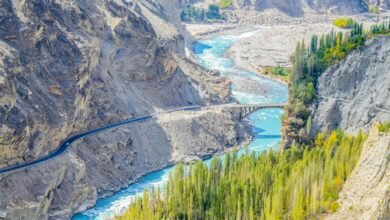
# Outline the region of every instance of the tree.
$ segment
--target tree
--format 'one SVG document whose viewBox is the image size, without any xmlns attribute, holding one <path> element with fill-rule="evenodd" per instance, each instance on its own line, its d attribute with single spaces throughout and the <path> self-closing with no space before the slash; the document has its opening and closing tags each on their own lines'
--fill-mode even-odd
<svg viewBox="0 0 390 220">
<path fill-rule="evenodd" d="M 339 192 L 346 179 L 358 161 L 365 136 L 360 132 L 356 138 L 345 134 L 341 131 L 334 131 L 330 134 L 319 134 L 312 146 L 295 146 L 284 151 L 270 151 L 257 154 L 247 152 L 243 155 L 235 157 L 233 152 L 224 158 L 214 158 L 209 166 L 200 161 L 190 166 L 178 165 L 169 177 L 165 190 L 161 196 L 159 189 L 149 191 L 145 190 L 142 196 L 138 198 L 130 206 L 128 210 L 120 219 L 262 219 L 308 219 L 322 212 L 333 211 L 338 208 L 337 200 Z M 225 167 L 229 164 L 229 168 Z"/>
<path fill-rule="evenodd" d="M 221 19 L 221 16 L 219 6 L 215 4 L 211 4 L 208 6 L 207 17 L 207 18 L 212 19 Z"/>
</svg>

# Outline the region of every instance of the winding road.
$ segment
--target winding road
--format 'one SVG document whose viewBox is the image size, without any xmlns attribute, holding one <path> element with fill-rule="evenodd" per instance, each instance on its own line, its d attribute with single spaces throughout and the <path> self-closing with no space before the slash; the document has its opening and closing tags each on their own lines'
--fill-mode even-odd
<svg viewBox="0 0 390 220">
<path fill-rule="evenodd" d="M 316 96 L 320 98 L 330 100 L 342 102 L 349 103 L 355 102 L 356 103 L 365 104 L 365 103 L 357 101 L 355 101 L 347 99 L 339 98 L 335 97 L 325 96 L 317 94 Z M 373 108 L 378 110 L 379 111 L 390 114 L 390 110 L 388 109 L 387 109 L 372 105 L 369 105 L 369 108 Z"/>
<path fill-rule="evenodd" d="M 229 104 L 211 105 L 197 105 L 181 107 L 171 109 L 166 111 L 154 113 L 153 114 L 137 117 L 114 123 L 101 127 L 80 133 L 76 135 L 70 137 L 62 142 L 55 150 L 48 154 L 42 157 L 35 160 L 24 163 L 13 165 L 8 167 L 0 168 L 0 174 L 18 170 L 38 165 L 42 163 L 46 162 L 59 156 L 63 154 L 68 150 L 72 143 L 82 138 L 105 131 L 106 130 L 117 127 L 133 123 L 138 122 L 144 121 L 161 115 L 168 114 L 173 112 L 184 111 L 199 109 L 207 107 L 218 108 L 255 108 L 269 108 L 282 107 L 286 105 L 286 103 L 275 103 L 253 104 L 245 104 L 227 103 Z M 347 102 L 351 102 L 351 100 L 348 100 L 337 98 L 318 95 L 317 96 L 324 99 L 332 99 L 338 101 Z M 390 114 L 389 110 L 377 107 L 373 107 L 379 110 Z"/>
<path fill-rule="evenodd" d="M 197 105 L 189 106 L 176 108 L 161 112 L 143 116 L 133 118 L 118 122 L 114 123 L 101 127 L 81 133 L 70 137 L 62 142 L 61 143 L 56 150 L 38 159 L 28 162 L 7 167 L 3 168 L 0 168 L 0 174 L 1 174 L 33 166 L 46 162 L 51 159 L 55 158 L 63 154 L 68 150 L 72 143 L 82 138 L 86 137 L 90 135 L 96 134 L 106 130 L 124 125 L 133 123 L 147 120 L 162 114 L 167 114 L 178 111 L 191 110 L 198 109 L 203 106 Z"/>
<path fill-rule="evenodd" d="M 199 109 L 207 107 L 235 108 L 255 107 L 262 108 L 266 108 L 283 107 L 286 103 L 277 104 L 250 104 L 246 105 L 242 104 L 237 104 L 231 103 L 233 104 L 209 105 L 197 105 L 181 107 L 175 108 L 165 111 L 143 116 L 137 117 L 114 123 L 101 127 L 84 132 L 70 137 L 62 142 L 55 150 L 48 154 L 42 157 L 35 160 L 7 167 L 0 168 L 0 175 L 5 173 L 22 169 L 35 166 L 41 164 L 57 157 L 63 154 L 68 150 L 72 143 L 82 138 L 105 131 L 106 130 L 124 125 L 147 120 L 155 117 L 161 115 L 168 114 L 173 112 L 184 111 Z"/>
</svg>

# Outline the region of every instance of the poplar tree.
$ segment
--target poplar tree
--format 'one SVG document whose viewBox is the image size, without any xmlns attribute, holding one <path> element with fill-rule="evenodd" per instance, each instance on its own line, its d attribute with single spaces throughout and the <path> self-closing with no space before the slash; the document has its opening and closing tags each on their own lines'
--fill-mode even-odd
<svg viewBox="0 0 390 220">
<path fill-rule="evenodd" d="M 334 211 L 338 208 L 337 200 L 339 191 L 358 160 L 365 137 L 361 132 L 355 138 L 340 131 L 335 131 L 329 134 L 319 134 L 312 146 L 297 146 L 280 152 L 270 151 L 262 153 L 256 155 L 248 152 L 239 157 L 233 152 L 228 154 L 225 159 L 214 158 L 209 166 L 200 161 L 190 166 L 179 164 L 171 174 L 166 186 L 166 190 L 160 196 L 160 189 L 145 190 L 131 205 L 126 213 L 117 219 L 248 219 L 304 219 L 310 218 L 324 211 Z M 230 169 L 225 169 L 227 164 L 230 164 Z M 229 163 L 225 161 L 229 159 Z"/>
</svg>

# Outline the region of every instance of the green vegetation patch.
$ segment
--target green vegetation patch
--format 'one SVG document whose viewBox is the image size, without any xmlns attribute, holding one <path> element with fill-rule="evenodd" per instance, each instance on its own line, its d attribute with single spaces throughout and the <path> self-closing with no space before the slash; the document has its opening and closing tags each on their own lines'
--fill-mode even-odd
<svg viewBox="0 0 390 220">
<path fill-rule="evenodd" d="M 280 79 L 286 82 L 288 82 L 290 77 L 291 71 L 291 69 L 289 68 L 283 67 L 279 65 L 280 66 L 270 66 L 262 67 L 261 72 L 262 74 L 270 76 L 274 78 Z"/>
<path fill-rule="evenodd" d="M 220 8 L 224 9 L 225 8 L 230 8 L 228 7 L 232 6 L 232 0 L 221 0 L 218 4 Z"/>
<path fill-rule="evenodd" d="M 379 123 L 377 127 L 378 131 L 381 132 L 386 133 L 390 131 L 390 122 L 387 122 L 383 123 Z"/>
<path fill-rule="evenodd" d="M 346 17 L 341 17 L 343 18 L 338 18 L 333 21 L 333 24 L 338 27 L 341 28 L 345 28 L 345 29 L 349 28 L 353 28 L 356 23 L 354 20 Z"/>
<path fill-rule="evenodd" d="M 378 14 L 379 14 L 379 7 L 376 5 L 369 5 L 369 13 Z"/>
<path fill-rule="evenodd" d="M 221 21 L 225 19 L 225 16 L 221 13 L 220 8 L 219 6 L 215 4 L 211 4 L 209 5 L 207 10 L 193 6 L 192 4 L 188 4 L 181 10 L 180 15 L 180 17 L 182 21 L 187 22 L 216 22 Z"/>
<path fill-rule="evenodd" d="M 369 36 L 370 37 L 378 35 L 389 35 L 390 33 L 390 20 L 386 21 L 381 22 L 383 23 L 373 25 L 371 26 L 370 31 L 368 34 Z"/>
<path fill-rule="evenodd" d="M 365 137 L 360 132 L 356 138 L 345 134 L 341 131 L 337 130 L 328 135 L 322 134 L 318 135 L 312 147 L 304 146 L 295 146 L 285 151 L 280 152 L 270 151 L 259 154 L 247 153 L 239 157 L 236 150 L 227 154 L 225 158 L 214 158 L 209 166 L 200 161 L 189 166 L 179 164 L 171 174 L 163 192 L 159 188 L 144 192 L 142 197 L 136 198 L 125 214 L 117 219 L 256 219 L 314 219 L 317 214 L 335 212 L 339 206 L 337 202 L 340 190 L 359 159 Z"/>
</svg>

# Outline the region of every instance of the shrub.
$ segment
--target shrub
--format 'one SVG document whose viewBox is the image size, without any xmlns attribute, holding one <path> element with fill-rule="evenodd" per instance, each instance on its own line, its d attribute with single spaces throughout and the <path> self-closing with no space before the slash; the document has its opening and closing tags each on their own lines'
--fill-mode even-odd
<svg viewBox="0 0 390 220">
<path fill-rule="evenodd" d="M 378 131 L 381 132 L 386 133 L 390 131 L 390 122 L 387 122 L 383 123 L 379 123 L 377 127 Z"/>
<path fill-rule="evenodd" d="M 357 23 L 352 19 L 344 17 L 341 18 L 338 18 L 333 21 L 333 24 L 338 27 L 341 28 L 350 28 L 355 27 L 353 26 Z"/>
<path fill-rule="evenodd" d="M 221 19 L 220 9 L 218 5 L 214 4 L 210 4 L 208 8 L 207 14 L 207 18 L 210 19 Z"/>
<path fill-rule="evenodd" d="M 232 1 L 230 0 L 221 0 L 218 4 L 220 8 L 227 8 L 231 6 L 232 5 Z"/>
<path fill-rule="evenodd" d="M 379 9 L 377 5 L 370 5 L 369 8 L 369 12 L 375 14 L 379 14 Z"/>
</svg>

